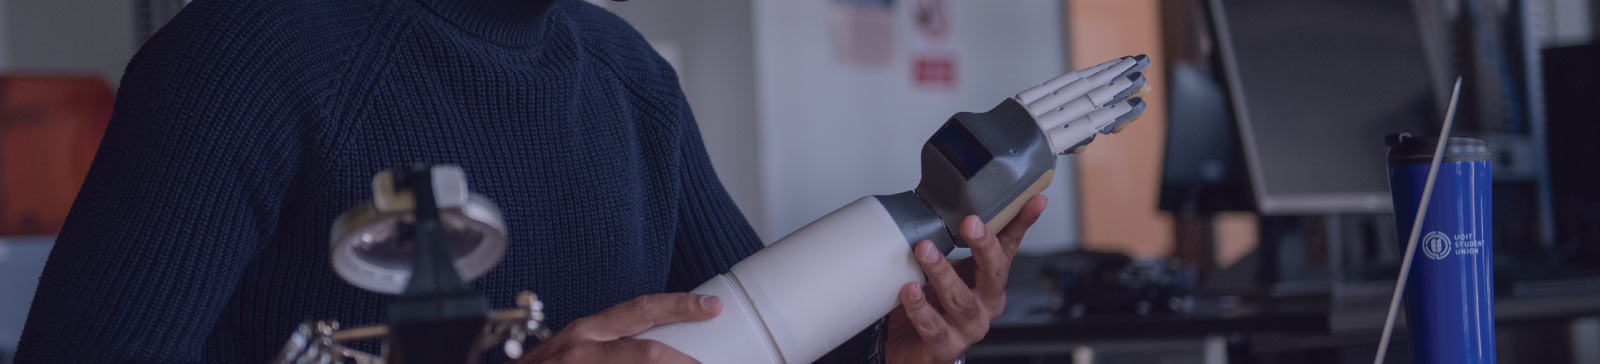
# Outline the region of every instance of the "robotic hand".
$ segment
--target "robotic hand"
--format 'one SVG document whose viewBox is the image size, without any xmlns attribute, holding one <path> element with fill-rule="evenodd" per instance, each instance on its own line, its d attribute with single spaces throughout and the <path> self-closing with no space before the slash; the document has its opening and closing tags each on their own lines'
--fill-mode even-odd
<svg viewBox="0 0 1600 364">
<path fill-rule="evenodd" d="M 901 284 L 925 281 L 912 255 L 912 245 L 930 239 L 945 255 L 958 246 L 966 246 L 959 234 L 961 221 L 968 215 L 979 215 L 990 231 L 998 231 L 1018 213 L 1025 202 L 1048 186 L 1053 175 L 1056 155 L 1081 152 L 1098 134 L 1118 133 L 1146 109 L 1139 95 L 1149 89 L 1140 71 L 1148 66 L 1149 59 L 1143 55 L 1120 58 L 1060 76 L 1021 92 L 985 113 L 958 113 L 944 123 L 921 149 L 922 179 L 915 189 L 897 194 L 865 197 L 829 213 L 733 266 L 728 273 L 718 276 L 694 289 L 695 293 L 721 297 L 724 310 L 712 320 L 659 326 L 634 337 L 662 342 L 704 363 L 808 363 L 816 360 L 894 309 Z"/>
</svg>

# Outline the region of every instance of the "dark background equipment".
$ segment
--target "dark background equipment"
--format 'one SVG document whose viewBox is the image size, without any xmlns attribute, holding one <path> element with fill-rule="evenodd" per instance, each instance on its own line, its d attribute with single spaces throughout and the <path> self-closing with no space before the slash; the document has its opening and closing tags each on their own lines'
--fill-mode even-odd
<svg viewBox="0 0 1600 364">
<path fill-rule="evenodd" d="M 1554 250 L 1564 257 L 1564 265 L 1592 271 L 1597 269 L 1593 263 L 1600 260 L 1600 222 L 1600 192 L 1600 173 L 1594 169 L 1600 165 L 1600 143 L 1595 143 L 1595 137 L 1600 135 L 1600 114 L 1594 107 L 1600 104 L 1600 43 L 1583 44 L 1543 50 L 1543 65 L 1547 118 L 1548 172 L 1550 176 L 1555 233 Z"/>
<path fill-rule="evenodd" d="M 1230 97 L 1260 213 L 1271 215 L 1360 213 L 1379 214 L 1390 212 L 1382 136 L 1398 132 L 1424 130 L 1440 113 L 1430 87 L 1425 54 L 1409 2 L 1388 0 L 1325 0 L 1286 2 L 1253 0 L 1212 0 L 1212 17 Z M 1360 27 L 1349 26 L 1352 17 L 1359 18 Z"/>
</svg>

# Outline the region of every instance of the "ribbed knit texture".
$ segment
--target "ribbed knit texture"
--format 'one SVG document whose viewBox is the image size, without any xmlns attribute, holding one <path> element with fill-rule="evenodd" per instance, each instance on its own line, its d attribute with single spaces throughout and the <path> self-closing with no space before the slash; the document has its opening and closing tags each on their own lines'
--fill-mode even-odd
<svg viewBox="0 0 1600 364">
<path fill-rule="evenodd" d="M 511 307 L 519 290 L 539 293 L 554 327 L 640 295 L 690 289 L 759 249 L 761 244 L 718 182 L 673 71 L 622 19 L 581 1 L 446 0 L 201 0 L 190 5 L 143 46 L 128 66 L 108 131 L 44 271 L 17 355 L 18 363 L 191 362 L 261 363 L 274 356 L 295 326 L 308 320 L 336 319 L 348 326 L 381 323 L 388 298 L 343 283 L 329 268 L 329 228 L 336 215 L 370 197 L 369 182 L 374 172 L 416 161 L 462 165 L 473 190 L 495 201 L 503 211 L 510 237 L 510 251 L 497 268 L 472 284 L 494 307 Z"/>
</svg>

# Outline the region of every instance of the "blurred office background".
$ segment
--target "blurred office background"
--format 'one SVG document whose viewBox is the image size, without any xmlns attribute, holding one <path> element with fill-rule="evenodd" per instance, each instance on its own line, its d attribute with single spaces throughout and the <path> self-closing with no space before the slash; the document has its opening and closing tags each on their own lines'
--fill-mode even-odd
<svg viewBox="0 0 1600 364">
<path fill-rule="evenodd" d="M 1593 169 L 1600 164 L 1600 120 L 1586 108 L 1600 102 L 1600 5 L 1590 0 L 808 0 L 638 0 L 597 3 L 629 20 L 677 70 L 726 189 L 767 243 L 862 195 L 901 192 L 917 183 L 919 147 L 936 127 L 955 112 L 987 110 L 1006 97 L 1053 76 L 1123 55 L 1151 55 L 1149 111 L 1124 132 L 1100 139 L 1081 154 L 1060 159 L 1047 213 L 1029 234 L 1013 272 L 1008 311 L 970 355 L 974 363 L 1354 363 L 1370 361 L 1401 253 L 1387 188 L 1383 136 L 1391 132 L 1436 133 L 1454 76 L 1466 79 L 1456 133 L 1489 140 L 1494 149 L 1495 263 L 1500 362 L 1600 363 L 1600 236 L 1600 178 Z M 37 275 L 105 126 L 123 66 L 145 39 L 182 8 L 186 0 L 9 0 L 0 2 L 0 364 L 7 363 L 22 327 Z M 1390 363 L 1409 362 L 1405 335 L 1398 335 Z"/>
</svg>

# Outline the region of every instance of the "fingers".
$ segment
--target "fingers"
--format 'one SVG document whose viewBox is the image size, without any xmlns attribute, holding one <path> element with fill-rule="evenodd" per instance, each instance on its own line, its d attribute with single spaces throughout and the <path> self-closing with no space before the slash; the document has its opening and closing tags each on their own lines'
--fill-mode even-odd
<svg viewBox="0 0 1600 364">
<path fill-rule="evenodd" d="M 1097 89 L 1104 88 L 1109 85 L 1116 91 L 1111 94 L 1102 93 L 1094 96 L 1107 100 L 1098 100 L 1094 103 L 1101 106 L 1117 100 L 1108 98 L 1116 94 L 1121 94 L 1125 97 L 1144 85 L 1140 82 L 1143 78 L 1140 72 L 1148 62 L 1147 58 L 1143 61 L 1135 61 L 1130 57 L 1113 66 L 1066 84 L 1061 87 L 1042 96 L 1037 100 L 1025 104 L 1026 109 L 1034 116 L 1038 116 L 1052 109 L 1060 107 L 1069 101 L 1086 95 Z M 1132 88 L 1125 93 L 1120 90 Z"/>
<path fill-rule="evenodd" d="M 1134 72 L 1122 77 L 1118 77 L 1083 94 L 1051 94 L 1027 107 L 1035 114 L 1037 123 L 1041 129 L 1049 129 L 1059 127 L 1072 120 L 1082 117 L 1092 111 L 1122 101 L 1147 87 L 1148 83 L 1142 72 Z"/>
<path fill-rule="evenodd" d="M 944 317 L 926 298 L 923 293 L 923 287 L 914 281 L 902 287 L 899 298 L 902 307 L 915 332 L 933 347 L 938 348 L 964 348 L 968 345 L 964 341 L 964 337 L 949 324 Z"/>
<path fill-rule="evenodd" d="M 518 362 L 585 363 L 659 363 L 676 364 L 699 363 L 690 357 L 657 341 L 626 338 L 658 325 L 710 319 L 719 314 L 722 308 L 719 297 L 689 293 L 670 293 L 642 296 L 611 307 L 597 314 L 575 320 L 554 336 L 541 342 L 530 355 L 525 356 Z"/>
<path fill-rule="evenodd" d="M 1142 72 L 1134 72 L 1122 77 L 1117 78 L 1107 85 L 1090 91 L 1084 96 L 1090 99 L 1096 104 L 1100 106 L 1107 106 L 1125 99 L 1144 88 L 1148 83 Z"/>
<path fill-rule="evenodd" d="M 1054 78 L 1045 82 L 1040 85 L 1023 91 L 1016 95 L 1016 100 L 1026 105 L 1034 102 L 1065 85 L 1069 83 L 1104 70 L 1112 66 L 1125 64 L 1131 57 L 1122 57 L 1115 59 L 1109 60 L 1094 66 L 1089 67 L 1082 70 L 1071 72 Z"/>
<path fill-rule="evenodd" d="M 721 311 L 721 303 L 718 297 L 686 293 L 668 293 L 642 296 L 607 309 L 595 315 L 579 319 L 570 324 L 569 328 L 582 338 L 597 341 L 609 341 L 637 334 L 655 326 L 678 322 L 706 320 L 714 317 Z"/>
<path fill-rule="evenodd" d="M 1051 146 L 1052 150 L 1055 154 L 1071 153 L 1070 154 L 1080 153 L 1087 144 L 1093 141 L 1096 133 L 1093 123 L 1088 121 L 1088 116 L 1068 123 L 1066 127 L 1049 129 L 1046 130 L 1047 139 Z"/>
<path fill-rule="evenodd" d="M 1047 138 L 1054 152 L 1058 153 L 1080 153 L 1087 144 L 1092 141 L 1096 133 L 1108 134 L 1119 132 L 1135 119 L 1142 114 L 1146 107 L 1141 98 L 1134 97 L 1128 100 L 1095 110 L 1080 118 L 1068 123 L 1066 127 L 1050 129 L 1046 131 Z"/>
<path fill-rule="evenodd" d="M 626 338 L 617 340 L 579 345 L 563 346 L 559 352 L 552 355 L 526 357 L 519 359 L 516 363 L 606 363 L 625 364 L 640 363 L 663 364 L 699 364 L 696 360 L 662 343 L 656 341 Z"/>
<path fill-rule="evenodd" d="M 1014 99 L 1023 103 L 1040 128 L 1045 131 L 1053 151 L 1058 154 L 1079 153 L 1092 141 L 1097 133 L 1108 134 L 1119 132 L 1144 111 L 1145 106 L 1139 96 L 1150 90 L 1148 82 L 1141 71 L 1149 65 L 1149 58 L 1143 55 L 1121 58 L 1079 71 L 1066 74 L 1018 94 Z"/>
<path fill-rule="evenodd" d="M 929 286 L 934 288 L 934 293 L 939 299 L 939 303 L 946 313 L 949 320 L 959 325 L 979 321 L 985 324 L 991 318 L 986 315 L 985 310 L 972 291 L 957 274 L 949 262 L 940 254 L 931 241 L 924 240 L 916 246 L 918 262 L 927 278 Z M 959 327 L 965 331 L 971 327 Z"/>
<path fill-rule="evenodd" d="M 1124 102 L 1112 105 L 1102 109 L 1104 113 L 1103 115 L 1105 120 L 1098 119 L 1103 116 L 1091 114 L 1095 119 L 1091 119 L 1099 129 L 1100 134 L 1111 134 L 1120 132 L 1130 123 L 1138 118 L 1145 110 L 1147 106 L 1140 97 L 1133 97 Z"/>
<path fill-rule="evenodd" d="M 1006 253 L 995 235 L 988 234 L 982 221 L 976 216 L 968 216 L 963 222 L 961 229 L 963 237 L 968 243 L 974 260 L 976 264 L 974 275 L 975 284 L 974 291 L 991 312 L 1003 307 L 1005 296 L 1004 290 L 1009 274 L 1008 270 L 1012 256 Z"/>
<path fill-rule="evenodd" d="M 1007 255 L 1015 255 L 1026 232 L 1039 218 L 1048 204 L 1048 199 L 1043 195 L 1036 195 L 1026 203 L 1016 217 L 996 234 L 997 238 Z"/>
<path fill-rule="evenodd" d="M 581 355 L 597 354 L 590 360 L 575 360 L 569 362 L 576 363 L 615 363 L 619 364 L 628 363 L 677 364 L 698 364 L 699 362 L 688 356 L 658 341 L 625 338 L 612 341 L 605 342 L 576 350 Z M 585 351 L 598 351 L 598 353 L 582 353 Z"/>
<path fill-rule="evenodd" d="M 1087 96 L 1082 96 L 1053 109 L 1045 109 L 1041 114 L 1036 117 L 1036 123 L 1043 130 L 1049 130 L 1054 128 L 1058 128 L 1070 121 L 1077 119 L 1095 110 L 1099 106 Z M 1105 87 L 1113 87 L 1109 85 Z"/>
</svg>

